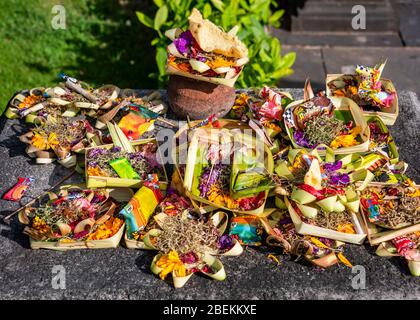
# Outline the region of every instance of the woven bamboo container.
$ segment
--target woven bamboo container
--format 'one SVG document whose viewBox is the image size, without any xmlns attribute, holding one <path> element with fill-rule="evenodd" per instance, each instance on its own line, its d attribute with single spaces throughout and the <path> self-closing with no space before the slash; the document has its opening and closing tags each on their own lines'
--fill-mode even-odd
<svg viewBox="0 0 420 320">
<path fill-rule="evenodd" d="M 48 249 L 52 250 L 63 251 L 79 249 L 97 249 L 114 248 L 118 247 L 120 241 L 123 235 L 125 227 L 125 222 L 116 234 L 108 239 L 98 240 L 77 241 L 73 242 L 61 242 L 57 241 L 53 242 L 43 241 L 37 241 L 31 238 L 30 239 L 30 243 L 31 249 Z"/>
</svg>

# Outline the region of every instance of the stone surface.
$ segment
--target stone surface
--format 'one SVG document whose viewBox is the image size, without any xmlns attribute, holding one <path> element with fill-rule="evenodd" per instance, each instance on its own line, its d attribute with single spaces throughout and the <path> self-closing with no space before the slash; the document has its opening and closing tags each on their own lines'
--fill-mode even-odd
<svg viewBox="0 0 420 320">
<path fill-rule="evenodd" d="M 321 46 L 373 46 L 400 47 L 402 46 L 402 42 L 398 32 L 378 32 L 374 33 L 361 30 L 349 32 L 332 32 L 316 31 L 318 32 L 300 31 L 290 32 L 279 29 L 273 29 L 273 35 L 280 39 L 281 43 L 289 45 Z"/>
<path fill-rule="evenodd" d="M 296 53 L 296 60 L 293 66 L 294 73 L 287 77 L 280 79 L 278 84 L 280 87 L 297 88 L 303 89 L 303 86 L 306 78 L 309 77 L 313 86 L 317 88 L 323 88 L 325 85 L 325 74 L 322 56 L 322 52 L 320 48 L 309 48 L 295 47 L 287 45 L 282 45 L 282 55 L 292 51 Z"/>
<path fill-rule="evenodd" d="M 399 258 L 383 258 L 376 256 L 373 249 L 368 246 L 345 245 L 345 256 L 355 265 L 362 265 L 366 271 L 366 289 L 355 289 L 351 286 L 354 275 L 349 268 L 341 265 L 322 271 L 317 270 L 302 261 L 298 262 L 288 261 L 287 257 L 281 255 L 282 264 L 278 266 L 266 257 L 269 252 L 278 253 L 277 249 L 255 248 L 247 248 L 242 256 L 222 258 L 227 274 L 227 279 L 222 282 L 213 281 L 200 276 L 194 276 L 184 289 L 174 289 L 171 284 L 162 281 L 150 273 L 149 266 L 153 257 L 153 252 L 130 250 L 125 248 L 60 252 L 41 250 L 30 250 L 28 240 L 21 232 L 21 228 L 15 218 L 9 226 L 0 221 L 0 298 L 7 299 L 214 299 L 401 299 L 420 299 L 419 279 L 410 276 L 405 262 Z M 33 160 L 25 155 L 24 146 L 16 137 L 26 129 L 17 121 L 12 121 L 0 118 L 0 195 L 15 183 L 18 176 L 33 176 L 37 179 L 23 199 L 22 205 L 69 173 L 69 170 L 55 164 L 45 165 L 35 165 Z M 390 129 L 400 149 L 400 156 L 410 164 L 409 173 L 415 180 L 420 181 L 417 141 L 419 137 L 418 125 L 419 121 L 420 102 L 414 92 L 400 91 L 401 114 L 396 124 Z M 61 264 L 66 270 L 66 290 L 52 289 L 52 267 Z M 19 204 L 0 200 L 0 216 L 4 216 L 19 207 Z M 291 92 L 295 98 L 302 98 L 302 90 L 284 89 Z M 76 175 L 66 183 L 81 182 L 83 177 Z"/>
<path fill-rule="evenodd" d="M 217 85 L 212 83 L 201 81 L 179 76 L 171 76 L 168 85 L 168 98 L 172 111 L 177 115 L 186 120 L 187 114 L 192 119 L 197 120 L 206 118 L 215 113 L 219 117 L 225 116 L 229 111 L 235 100 L 235 92 L 234 88 L 223 85 Z"/>
<path fill-rule="evenodd" d="M 395 12 L 398 17 L 400 34 L 406 46 L 420 46 L 420 32 L 419 34 L 420 26 L 420 0 L 391 0 L 392 4 L 395 9 Z"/>
<path fill-rule="evenodd" d="M 333 0 L 307 0 L 302 8 L 299 9 L 297 18 L 292 18 L 292 31 L 317 31 L 350 32 L 354 31 L 352 24 L 352 20 L 360 11 L 359 9 L 352 11 L 356 5 L 363 5 L 366 15 L 366 30 L 370 32 L 385 32 L 398 30 L 398 20 L 389 1 L 387 0 L 366 0 L 362 1 L 346 0 L 335 1 Z"/>
</svg>

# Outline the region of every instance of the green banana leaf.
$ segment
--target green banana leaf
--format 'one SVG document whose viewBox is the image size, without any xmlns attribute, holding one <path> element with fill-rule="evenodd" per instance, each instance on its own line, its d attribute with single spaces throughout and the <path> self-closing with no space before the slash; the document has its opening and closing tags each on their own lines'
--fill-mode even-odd
<svg viewBox="0 0 420 320">
<path fill-rule="evenodd" d="M 235 150 L 233 160 L 231 178 L 231 196 L 235 199 L 258 194 L 259 192 L 268 190 L 274 187 L 274 184 L 272 180 L 266 172 L 263 161 L 255 148 L 256 142 L 255 138 L 251 137 L 247 137 L 246 139 L 243 139 L 243 146 Z"/>
<path fill-rule="evenodd" d="M 203 170 L 205 166 L 206 149 L 206 145 L 198 145 L 197 150 L 197 160 L 194 166 L 194 173 L 192 185 L 191 190 L 192 194 L 196 196 L 200 196 L 200 192 L 198 188 L 200 183 L 200 178 Z"/>
</svg>

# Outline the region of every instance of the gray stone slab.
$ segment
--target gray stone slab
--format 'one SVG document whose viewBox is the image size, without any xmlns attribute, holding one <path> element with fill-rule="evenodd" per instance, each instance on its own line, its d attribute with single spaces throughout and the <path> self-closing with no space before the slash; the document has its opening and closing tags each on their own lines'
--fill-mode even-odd
<svg viewBox="0 0 420 320">
<path fill-rule="evenodd" d="M 381 31 L 398 31 L 398 24 L 396 16 L 393 12 L 393 9 L 388 0 L 374 1 L 340 1 L 318 0 L 308 0 L 301 9 L 298 10 L 298 17 L 292 19 L 292 31 L 354 31 L 352 27 L 352 19 L 356 14 L 352 14 L 352 8 L 356 5 L 360 5 L 364 6 L 366 14 L 366 31 L 372 32 Z"/>
<path fill-rule="evenodd" d="M 281 43 L 285 45 L 317 46 L 376 46 L 382 46 L 401 47 L 402 45 L 401 39 L 398 32 L 389 32 L 385 33 L 381 32 L 374 33 L 361 30 L 352 32 L 291 32 L 279 29 L 273 29 L 273 35 L 280 39 Z"/>
<path fill-rule="evenodd" d="M 322 88 L 324 86 L 325 78 L 325 74 L 323 65 L 323 61 L 321 51 L 319 48 L 306 48 L 298 47 L 294 46 L 282 45 L 282 55 L 292 51 L 296 53 L 296 60 L 293 66 L 294 73 L 287 77 L 280 79 L 278 84 L 280 87 L 299 88 L 303 88 L 304 83 L 306 78 L 309 76 L 314 87 Z"/>
<path fill-rule="evenodd" d="M 402 39 L 403 38 L 405 45 L 410 46 L 420 46 L 420 0 L 397 0 L 392 2 L 399 19 L 399 28 Z"/>
<path fill-rule="evenodd" d="M 418 80 L 420 73 L 420 48 L 411 47 L 397 48 L 387 48 L 379 47 L 375 48 L 351 47 L 345 47 L 341 48 L 322 48 L 326 68 L 328 73 L 342 73 L 343 70 L 352 70 L 358 64 L 363 64 L 372 66 L 382 59 L 388 58 L 387 64 L 384 70 L 384 77 L 391 79 L 398 90 L 406 89 L 414 91 L 420 97 L 420 83 Z"/>
<path fill-rule="evenodd" d="M 150 252 L 131 250 L 125 248 L 60 252 L 41 250 L 30 250 L 27 237 L 23 235 L 17 221 L 13 220 L 11 226 L 0 224 L 0 298 L 5 299 L 184 299 L 384 299 L 420 299 L 419 280 L 409 275 L 404 259 L 394 257 L 389 259 L 377 257 L 369 246 L 346 245 L 346 257 L 355 265 L 360 265 L 366 268 L 366 289 L 353 290 L 351 269 L 341 265 L 322 271 L 317 270 L 303 262 L 293 262 L 281 255 L 282 265 L 278 266 L 265 257 L 269 251 L 277 253 L 276 249 L 248 248 L 241 257 L 222 258 L 227 274 L 227 279 L 222 282 L 213 281 L 199 276 L 194 276 L 185 288 L 176 290 L 172 285 L 160 280 L 149 272 L 149 266 L 154 254 Z M 17 121 L 7 121 L 1 117 L 0 122 L 0 193 L 2 194 L 13 185 L 19 176 L 35 176 L 36 182 L 28 191 L 23 200 L 24 203 L 48 188 L 69 172 L 59 165 L 35 165 L 33 161 L 25 155 L 23 145 L 15 137 L 26 129 Z M 397 135 L 401 156 L 406 159 L 411 154 L 418 154 L 414 141 L 418 141 L 418 133 L 409 126 L 419 123 L 417 113 L 420 107 L 417 97 L 410 92 L 400 91 L 400 98 L 403 111 L 393 133 Z M 63 265 L 66 271 L 66 290 L 52 289 L 52 268 L 56 265 Z M 0 217 L 17 208 L 19 204 L 0 200 Z M 302 91 L 289 89 L 296 98 L 302 97 Z M 419 168 L 414 155 L 410 161 L 411 168 Z M 75 176 L 71 182 L 81 181 L 83 177 Z"/>
</svg>

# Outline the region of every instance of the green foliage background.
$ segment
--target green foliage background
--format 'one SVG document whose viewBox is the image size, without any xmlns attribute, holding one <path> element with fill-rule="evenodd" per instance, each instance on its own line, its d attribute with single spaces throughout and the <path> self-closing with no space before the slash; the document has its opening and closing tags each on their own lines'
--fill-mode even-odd
<svg viewBox="0 0 420 320">
<path fill-rule="evenodd" d="M 149 79 L 148 74 L 155 70 L 154 53 L 150 46 L 150 42 L 153 38 L 145 27 L 140 24 L 135 14 L 136 10 L 147 10 L 153 1 L 85 0 L 9 0 L 0 2 L 0 115 L 3 111 L 8 101 L 16 91 L 41 86 L 51 86 L 58 82 L 58 72 L 65 72 L 93 85 L 112 83 L 125 88 L 157 88 L 157 82 Z M 55 4 L 62 4 L 66 10 L 66 30 L 54 30 L 50 24 L 54 15 L 51 11 Z"/>
<path fill-rule="evenodd" d="M 126 88 L 155 88 L 164 83 L 158 81 L 158 76 L 153 80 L 148 76 L 156 72 L 156 56 L 161 62 L 166 54 L 162 49 L 168 44 L 168 40 L 160 37 L 165 30 L 172 26 L 185 26 L 189 8 L 196 3 L 206 16 L 228 29 L 239 21 L 241 28 L 239 34 L 243 39 L 256 38 L 264 42 L 259 48 L 256 44 L 250 46 L 250 51 L 258 62 L 247 65 L 246 69 L 253 70 L 244 75 L 238 85 L 245 86 L 252 81 L 251 77 L 256 76 L 254 83 L 263 84 L 290 73 L 289 67 L 293 63 L 294 55 L 288 55 L 280 58 L 280 45 L 262 32 L 265 21 L 271 20 L 271 24 L 275 26 L 280 13 L 270 14 L 267 4 L 271 0 L 239 1 L 209 1 L 175 0 L 169 1 L 147 0 L 8 0 L 0 2 L 0 115 L 13 94 L 19 90 L 42 86 L 50 86 L 58 83 L 57 73 L 65 72 L 95 86 L 110 83 Z M 54 15 L 51 11 L 56 4 L 62 4 L 66 10 L 66 30 L 54 30 L 50 24 Z M 265 20 L 254 15 L 248 16 L 241 6 L 246 2 L 261 3 L 253 11 L 263 16 Z M 150 21 L 158 31 L 154 31 L 139 22 L 138 17 L 148 24 Z M 272 72 L 273 60 L 276 67 L 287 67 L 276 73 Z M 174 12 L 174 6 L 178 3 L 186 8 L 178 7 Z M 143 12 L 144 18 L 139 15 L 135 12 Z M 231 5 L 238 2 L 238 9 Z M 161 63 L 159 71 L 163 73 Z M 220 10 L 223 4 L 224 13 Z"/>
</svg>

